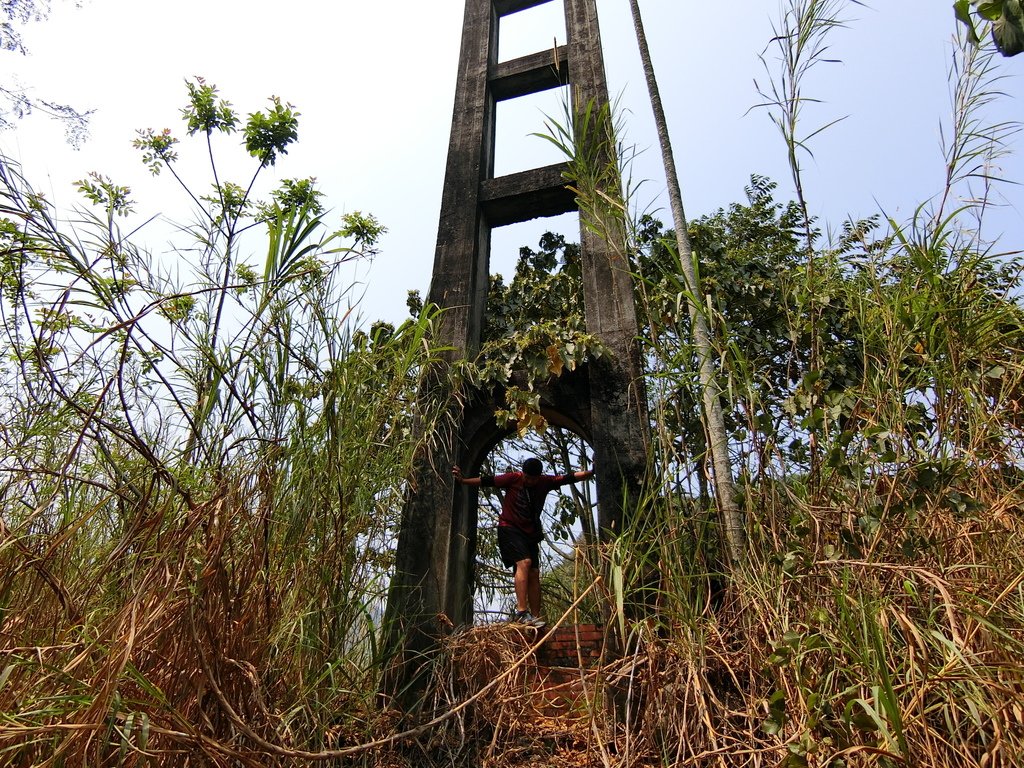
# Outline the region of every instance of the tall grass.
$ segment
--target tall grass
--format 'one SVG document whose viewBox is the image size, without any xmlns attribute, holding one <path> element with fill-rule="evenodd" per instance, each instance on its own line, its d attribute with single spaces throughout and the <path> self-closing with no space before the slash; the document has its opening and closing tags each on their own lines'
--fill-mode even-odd
<svg viewBox="0 0 1024 768">
<path fill-rule="evenodd" d="M 746 470 L 742 490 L 751 542 L 745 566 L 725 572 L 721 565 L 722 538 L 705 484 L 683 470 L 700 466 L 704 450 L 699 428 L 688 434 L 699 398 L 683 311 L 670 311 L 684 296 L 681 279 L 655 271 L 641 274 L 638 295 L 651 322 L 652 397 L 659 476 L 634 527 L 604 549 L 607 609 L 623 640 L 623 658 L 596 671 L 599 695 L 589 710 L 594 764 L 730 766 L 1013 766 L 1024 761 L 1024 678 L 1018 662 L 1024 630 L 1019 398 L 1024 353 L 1019 252 L 998 252 L 980 235 L 995 161 L 1016 125 L 985 125 L 983 108 L 995 95 L 991 60 L 963 47 L 954 66 L 952 127 L 946 145 L 947 186 L 909 222 L 891 221 L 880 235 L 873 221 L 850 223 L 832 243 L 814 229 L 798 160 L 814 133 L 801 137 L 798 112 L 811 100 L 799 83 L 809 63 L 823 58 L 843 4 L 794 2 L 782 8 L 789 26 L 777 36 L 784 72 L 773 101 L 800 194 L 791 237 L 805 259 L 801 269 L 778 275 L 781 312 L 777 330 L 790 356 L 769 357 L 755 350 L 746 317 L 712 296 L 705 302 L 717 334 L 718 360 L 727 379 L 735 462 Z M 702 264 L 739 270 L 749 245 L 732 240 L 728 252 L 698 254 Z M 651 608 L 645 614 L 628 611 L 629 601 Z M 638 256 L 641 269 L 658 261 Z M 578 590 L 594 575 L 579 575 Z M 635 235 L 630 248 L 646 247 Z"/>
<path fill-rule="evenodd" d="M 313 194 L 288 199 L 303 183 L 287 182 L 271 201 L 258 207 L 241 188 L 218 182 L 194 225 L 185 229 L 174 267 L 136 247 L 120 227 L 131 215 L 129 191 L 100 176 L 81 184 L 99 214 L 83 208 L 69 224 L 29 186 L 6 159 L 0 167 L 0 214 L 3 218 L 3 316 L 7 345 L 0 389 L 4 414 L 0 466 L 0 713 L 0 755 L 6 765 L 285 764 L 296 754 L 359 742 L 376 734 L 374 697 L 382 664 L 379 626 L 406 477 L 430 430 L 413 431 L 414 420 L 430 424 L 442 406 L 415 400 L 420 378 L 437 354 L 425 340 L 435 318 L 430 312 L 402 326 L 357 330 L 341 276 L 345 262 L 372 254 L 379 228 L 371 217 L 347 216 L 337 231 L 330 230 Z M 253 267 L 247 248 L 266 252 L 264 264 Z"/>
<path fill-rule="evenodd" d="M 451 426 L 442 420 L 452 404 L 426 401 L 424 375 L 436 375 L 430 311 L 398 328 L 355 329 L 340 274 L 345 260 L 371 254 L 379 228 L 369 217 L 351 217 L 333 232 L 309 187 L 292 181 L 258 208 L 248 188 L 219 183 L 212 198 L 191 195 L 200 210 L 174 276 L 120 229 L 132 220 L 129 190 L 99 176 L 81 184 L 93 206 L 64 223 L 7 161 L 0 166 L 1 307 L 7 354 L 0 368 L 0 756 L 10 765 L 287 765 L 350 760 L 371 764 L 491 764 L 723 766 L 1015 766 L 1024 762 L 1024 562 L 1021 518 L 1024 339 L 1019 253 L 997 253 L 978 233 L 989 196 L 961 186 L 989 168 L 1013 126 L 985 128 L 981 111 L 991 84 L 984 59 L 958 64 L 946 189 L 910 222 L 850 224 L 834 243 L 819 240 L 801 203 L 769 228 L 782 265 L 791 264 L 796 242 L 801 270 L 780 270 L 767 298 L 774 312 L 754 345 L 750 318 L 714 294 L 700 304 L 711 322 L 749 537 L 742 567 L 723 568 L 723 535 L 702 470 L 706 457 L 682 280 L 662 267 L 642 225 L 608 221 L 626 210 L 614 199 L 589 226 L 627 237 L 647 329 L 655 476 L 621 536 L 596 548 L 595 560 L 558 574 L 569 621 L 607 615 L 612 656 L 579 677 L 584 716 L 570 724 L 541 720 L 530 701 L 528 644 L 497 631 L 447 640 L 422 709 L 437 716 L 403 735 L 374 698 L 387 662 L 379 626 L 403 496 L 417 455 Z M 737 234 L 697 259 L 713 287 L 765 254 Z M 194 111 L 218 131 L 215 92 L 193 89 Z M 799 15 L 838 5 L 792 3 L 794 29 L 838 30 Z M 173 143 L 150 133 L 143 146 L 170 169 Z M 799 128 L 782 117 L 789 156 L 797 157 Z M 746 214 L 740 209 L 691 227 L 725 226 Z M 580 171 L 580 178 L 607 179 L 608 165 Z M 291 122 L 279 103 L 272 119 Z"/>
<path fill-rule="evenodd" d="M 999 253 L 985 245 L 975 229 L 988 199 L 956 185 L 988 168 L 1014 126 L 985 127 L 979 109 L 993 97 L 990 61 L 966 49 L 958 60 L 948 182 L 936 208 L 872 241 L 869 226 L 851 225 L 841 241 L 823 248 L 804 233 L 814 280 L 794 280 L 787 288 L 807 314 L 792 314 L 791 339 L 809 339 L 808 372 L 775 397 L 789 398 L 793 437 L 814 435 L 819 460 L 787 462 L 783 446 L 743 454 L 753 479 L 744 488 L 752 535 L 750 561 L 717 597 L 718 610 L 706 611 L 691 585 L 701 577 L 690 546 L 705 536 L 699 522 L 669 513 L 658 537 L 664 587 L 659 622 L 671 624 L 666 638 L 649 643 L 659 670 L 650 693 L 657 713 L 647 733 L 667 765 L 1015 765 L 1023 758 L 1022 677 L 1016 664 L 1024 619 L 1017 595 L 1024 564 L 1020 555 L 1020 434 L 1017 399 L 1023 343 L 1018 253 Z M 807 149 L 794 124 L 804 95 L 793 75 L 803 31 L 840 29 L 837 4 L 793 3 L 788 16 L 793 28 L 778 37 L 784 70 L 775 105 L 800 191 L 798 152 Z M 721 345 L 735 385 L 736 404 L 749 412 L 772 413 L 748 352 L 722 315 Z M 951 215 L 946 202 L 966 191 L 964 205 Z M 758 432 L 757 420 L 735 419 Z"/>
</svg>

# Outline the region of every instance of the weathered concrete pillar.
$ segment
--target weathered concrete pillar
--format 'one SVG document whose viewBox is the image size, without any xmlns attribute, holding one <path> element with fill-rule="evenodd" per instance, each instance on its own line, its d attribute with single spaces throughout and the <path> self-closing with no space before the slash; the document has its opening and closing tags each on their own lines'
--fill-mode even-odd
<svg viewBox="0 0 1024 768">
<path fill-rule="evenodd" d="M 599 523 L 603 536 L 620 532 L 623 522 L 635 507 L 648 457 L 649 423 L 632 278 L 625 247 L 624 219 L 615 215 L 615 211 L 605 208 L 600 212 L 582 210 L 580 215 L 602 219 L 596 233 L 592 227 L 581 226 L 584 298 L 588 331 L 600 338 L 612 354 L 590 362 L 592 439 L 599 500 Z M 591 111 L 592 118 L 610 105 L 595 0 L 564 0 L 571 72 L 573 106 L 577 116 L 577 141 L 604 141 L 610 134 L 581 135 L 581 113 Z M 617 171 L 604 177 L 604 192 L 617 201 L 622 197 L 614 144 L 603 144 L 595 154 L 598 161 Z M 611 127 L 591 124 L 591 130 Z"/>
</svg>

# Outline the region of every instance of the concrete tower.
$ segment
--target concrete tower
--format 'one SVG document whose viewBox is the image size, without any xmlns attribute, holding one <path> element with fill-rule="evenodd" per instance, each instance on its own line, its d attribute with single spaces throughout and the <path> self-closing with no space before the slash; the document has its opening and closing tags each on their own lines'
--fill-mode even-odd
<svg viewBox="0 0 1024 768">
<path fill-rule="evenodd" d="M 480 348 L 488 285 L 491 232 L 492 228 L 577 210 L 577 198 L 566 187 L 564 163 L 499 177 L 493 176 L 497 102 L 568 85 L 574 110 L 601 108 L 609 103 L 595 0 L 467 0 L 453 118 L 429 301 L 445 310 L 434 342 L 453 347 L 453 357 L 474 357 Z M 619 235 L 597 235 L 581 226 L 583 286 L 587 331 L 600 339 L 610 353 L 552 381 L 542 392 L 542 412 L 551 423 L 572 429 L 590 443 L 594 455 L 600 527 L 605 538 L 620 530 L 638 493 L 647 460 L 648 422 L 631 277 Z M 487 453 L 509 433 L 495 422 L 495 392 L 475 395 L 455 416 L 453 438 L 419 459 L 404 512 L 397 553 L 397 567 L 389 597 L 388 616 L 409 654 L 424 651 L 442 629 L 437 620 L 443 615 L 454 625 L 471 622 L 477 514 L 477 489 L 454 484 L 449 467 L 458 463 L 468 475 L 476 474 Z M 510 61 L 498 62 L 498 42 L 502 19 L 550 1 L 564 4 L 567 44 Z"/>
</svg>

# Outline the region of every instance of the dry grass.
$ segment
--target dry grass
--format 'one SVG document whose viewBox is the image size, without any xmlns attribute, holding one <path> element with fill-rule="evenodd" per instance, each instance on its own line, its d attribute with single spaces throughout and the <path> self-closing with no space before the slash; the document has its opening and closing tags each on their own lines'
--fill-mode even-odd
<svg viewBox="0 0 1024 768">
<path fill-rule="evenodd" d="M 235 494 L 226 491 L 209 502 L 154 520 L 97 572 L 63 582 L 60 589 L 43 589 L 31 573 L 32 560 L 10 545 L 3 554 L 9 608 L 3 630 L 3 662 L 9 673 L 0 694 L 0 710 L 7 713 L 0 731 L 0 745 L 8 765 L 66 764 L 70 765 L 143 764 L 151 758 L 167 764 L 267 765 L 266 755 L 245 738 L 243 726 L 287 747 L 296 739 L 282 724 L 282 705 L 294 696 L 290 680 L 275 674 L 272 641 L 281 596 L 264 582 L 262 540 Z M 87 607 L 88 615 L 62 609 L 61 602 Z M 142 548 L 151 536 L 159 540 L 159 548 Z M 109 584 L 93 579 L 107 576 Z"/>
<path fill-rule="evenodd" d="M 446 712 L 473 698 L 473 706 L 461 709 L 457 717 L 446 722 L 425 747 L 434 764 L 454 763 L 498 767 L 525 764 L 574 767 L 602 765 L 598 746 L 603 695 L 599 695 L 600 671 L 580 670 L 576 685 L 552 682 L 531 651 L 539 639 L 538 631 L 509 624 L 494 624 L 461 631 L 444 640 L 431 686 L 430 701 L 435 712 Z M 575 706 L 553 711 L 552 694 L 563 693 L 572 687 Z"/>
<path fill-rule="evenodd" d="M 570 765 L 767 767 L 784 766 L 926 766 L 956 768 L 1020 765 L 1024 757 L 1024 588 L 1020 518 L 1012 487 L 981 499 L 969 521 L 944 505 L 922 510 L 913 522 L 893 516 L 890 528 L 937 545 L 908 551 L 903 538 L 880 532 L 859 542 L 871 558 L 840 555 L 849 508 L 807 504 L 798 531 L 778 528 L 784 548 L 767 545 L 716 599 L 714 610 L 695 603 L 685 608 L 686 595 L 663 595 L 658 616 L 632 623 L 625 656 L 581 673 L 581 701 L 573 716 L 544 717 L 536 660 L 526 653 L 532 633 L 512 626 L 480 627 L 445 640 L 432 687 L 432 707 L 440 713 L 476 695 L 478 699 L 423 745 L 433 764 L 566 766 Z M 671 568 L 671 550 L 666 539 L 661 568 Z M 480 696 L 482 689 L 501 675 L 504 679 Z"/>
<path fill-rule="evenodd" d="M 1019 470 L 1024 337 L 1019 274 L 955 234 L 943 218 L 893 234 L 884 252 L 866 244 L 856 276 L 839 268 L 818 275 L 841 316 L 851 358 L 846 379 L 807 378 L 748 410 L 782 409 L 744 462 L 763 462 L 744 489 L 750 545 L 745 564 L 724 575 L 714 561 L 720 544 L 708 505 L 666 480 L 636 515 L 651 527 L 625 533 L 602 555 L 609 585 L 595 614 L 608 614 L 626 652 L 556 683 L 530 654 L 535 632 L 512 626 L 476 627 L 442 639 L 419 719 L 383 707 L 376 695 L 386 662 L 378 619 L 403 490 L 418 450 L 445 430 L 443 403 L 420 412 L 414 397 L 438 353 L 428 343 L 432 319 L 362 337 L 330 312 L 344 294 L 330 286 L 330 240 L 317 241 L 319 264 L 294 261 L 320 218 L 281 221 L 264 280 L 232 286 L 233 233 L 221 244 L 217 215 L 196 230 L 207 248 L 194 286 L 163 285 L 116 231 L 116 207 L 71 238 L 19 180 L 4 179 L 4 256 L 11 260 L 4 328 L 16 359 L 0 368 L 5 419 L 0 424 L 0 764 L 15 766 L 229 766 L 370 765 L 607 766 L 1008 768 L 1024 763 L 1024 548 Z M 821 334 L 822 304 L 810 285 L 786 337 L 813 345 L 811 374 L 829 373 L 830 344 Z M 662 473 L 700 465 L 676 429 L 661 422 Z M 658 362 L 687 389 L 689 349 L 681 332 L 678 355 Z M 753 390 L 738 353 L 721 356 L 742 391 Z M 554 717 L 544 688 L 558 684 L 575 702 Z M 241 318 L 231 334 L 212 320 L 230 299 Z M 790 440 L 811 445 L 815 459 L 785 454 Z M 64 313 L 73 294 L 98 317 Z M 154 338 L 175 338 L 154 355 Z"/>
</svg>

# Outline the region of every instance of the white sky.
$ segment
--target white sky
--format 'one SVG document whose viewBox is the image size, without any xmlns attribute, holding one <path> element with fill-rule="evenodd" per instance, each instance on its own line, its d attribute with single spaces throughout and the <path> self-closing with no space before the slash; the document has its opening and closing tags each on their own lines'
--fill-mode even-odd
<svg viewBox="0 0 1024 768">
<path fill-rule="evenodd" d="M 71 182 L 96 169 L 133 188 L 140 218 L 163 212 L 179 221 L 189 219 L 188 204 L 166 175 L 151 179 L 130 144 L 136 128 L 170 128 L 185 139 L 178 111 L 185 101 L 184 78 L 202 74 L 243 114 L 265 107 L 267 97 L 275 93 L 301 110 L 300 141 L 271 173 L 271 179 L 316 176 L 334 211 L 370 211 L 390 229 L 377 260 L 362 276 L 368 290 L 359 312 L 367 319 L 402 320 L 407 289 L 426 290 L 430 276 L 448 140 L 463 10 L 463 0 L 357 0 L 270 2 L 266 0 L 89 0 L 81 10 L 58 6 L 51 21 L 31 26 L 26 35 L 31 57 L 3 56 L 8 68 L 43 97 L 95 110 L 89 142 L 76 152 L 65 146 L 60 127 L 36 117 L 0 137 L 0 151 L 21 162 L 32 184 L 60 206 L 76 202 Z M 814 158 L 805 160 L 807 192 L 813 212 L 832 225 L 881 211 L 901 222 L 942 187 L 941 123 L 949 113 L 947 74 L 954 22 L 950 3 L 942 0 L 873 0 L 874 8 L 850 6 L 851 26 L 835 34 L 831 54 L 843 63 L 824 66 L 806 86 L 805 95 L 825 102 L 806 109 L 807 130 L 839 117 L 848 118 L 813 141 Z M 743 199 L 743 188 L 753 172 L 779 181 L 779 200 L 792 195 L 782 142 L 764 110 L 747 111 L 759 101 L 753 82 L 766 77 L 758 55 L 767 47 L 777 0 L 717 3 L 688 0 L 641 0 L 674 141 L 688 215 L 693 218 Z M 611 90 L 626 110 L 627 140 L 643 150 L 633 177 L 647 180 L 637 198 L 658 208 L 663 181 L 627 0 L 598 0 Z M 557 95 L 499 112 L 499 173 L 558 161 L 542 140 L 526 135 L 542 128 L 543 112 L 559 114 Z M 502 41 L 504 58 L 550 48 L 553 35 L 565 42 L 559 1 L 507 20 Z M 1008 184 L 998 190 L 1007 207 L 990 220 L 989 237 L 1002 234 L 1001 249 L 1016 250 L 1024 245 L 1024 191 Z M 1004 93 L 993 119 L 1020 119 L 1024 55 L 999 62 Z M 492 266 L 510 265 L 520 244 L 534 245 L 543 224 L 496 237 Z M 1016 137 L 1017 155 L 1001 161 L 1005 177 L 1024 182 L 1023 137 Z M 180 155 L 202 156 L 202 147 L 184 140 Z M 227 176 L 241 183 L 251 165 L 243 162 Z M 159 252 L 163 229 L 150 228 L 151 247 Z M 207 178 L 191 165 L 188 173 L 205 190 Z M 223 158 L 245 156 L 225 141 Z"/>
</svg>

